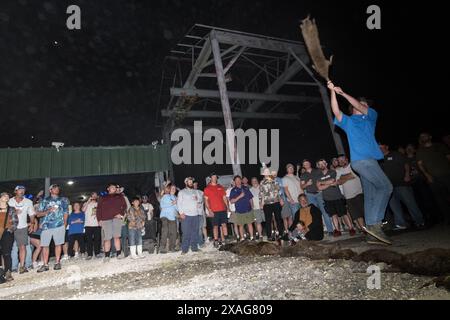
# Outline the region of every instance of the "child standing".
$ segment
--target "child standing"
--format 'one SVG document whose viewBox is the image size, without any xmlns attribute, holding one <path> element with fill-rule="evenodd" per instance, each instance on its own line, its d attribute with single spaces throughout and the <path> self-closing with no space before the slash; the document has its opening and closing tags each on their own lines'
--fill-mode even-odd
<svg viewBox="0 0 450 320">
<path fill-rule="evenodd" d="M 136 197 L 132 199 L 132 206 L 128 210 L 125 218 L 128 222 L 128 233 L 131 259 L 141 258 L 145 258 L 142 251 L 142 231 L 144 228 L 146 215 L 144 210 L 141 205 L 140 199 Z"/>
<path fill-rule="evenodd" d="M 69 228 L 68 232 L 69 238 L 69 256 L 77 258 L 78 256 L 78 252 L 74 253 L 74 245 L 77 240 L 79 248 L 82 256 L 84 256 L 85 252 L 84 230 L 85 218 L 85 213 L 81 211 L 81 205 L 78 201 L 73 204 L 73 210 L 68 219 L 68 224 Z"/>
</svg>

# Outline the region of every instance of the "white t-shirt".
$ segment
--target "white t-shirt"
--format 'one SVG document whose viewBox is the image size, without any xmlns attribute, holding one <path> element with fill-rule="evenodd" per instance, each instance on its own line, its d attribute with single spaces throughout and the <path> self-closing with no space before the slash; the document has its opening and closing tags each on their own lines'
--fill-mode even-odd
<svg viewBox="0 0 450 320">
<path fill-rule="evenodd" d="M 298 203 L 298 196 L 303 193 L 300 184 L 300 180 L 298 176 L 292 175 L 293 176 L 286 175 L 282 180 L 283 182 L 283 186 L 287 188 L 291 196 L 295 203 Z"/>
<path fill-rule="evenodd" d="M 98 205 L 97 201 L 92 201 L 87 204 L 85 211 L 85 227 L 97 227 L 99 226 L 96 214 L 97 209 L 97 205 Z"/>
<path fill-rule="evenodd" d="M 251 192 L 253 196 L 252 200 L 253 202 L 253 209 L 255 210 L 259 210 L 260 208 L 260 200 L 259 196 L 260 190 L 259 186 L 255 188 L 255 187 L 252 186 L 250 189 Z"/>
<path fill-rule="evenodd" d="M 146 211 L 148 220 L 152 220 L 154 208 L 151 203 L 146 202 L 148 203 L 142 203 L 142 206 L 144 209 Z"/>
<path fill-rule="evenodd" d="M 363 193 L 362 187 L 360 179 L 352 170 L 350 165 L 346 166 L 348 167 L 341 167 L 335 170 L 337 174 L 335 179 L 339 179 L 341 176 L 346 175 L 352 173 L 355 177 L 355 179 L 350 180 L 345 183 L 341 186 L 341 190 L 343 194 L 346 199 L 351 199 L 357 196 L 358 195 Z"/>
<path fill-rule="evenodd" d="M 27 216 L 34 216 L 35 212 L 33 204 L 31 200 L 24 198 L 19 202 L 17 202 L 15 197 L 10 199 L 8 203 L 10 207 L 14 207 L 16 210 L 18 217 L 18 224 L 17 228 L 20 229 L 26 228 L 28 226 L 27 221 Z"/>
<path fill-rule="evenodd" d="M 233 187 L 229 187 L 226 191 L 226 196 L 229 202 L 229 207 L 231 211 L 231 212 L 235 212 L 236 211 L 235 208 L 235 204 L 230 202 L 229 200 L 230 194 L 231 191 Z"/>
</svg>

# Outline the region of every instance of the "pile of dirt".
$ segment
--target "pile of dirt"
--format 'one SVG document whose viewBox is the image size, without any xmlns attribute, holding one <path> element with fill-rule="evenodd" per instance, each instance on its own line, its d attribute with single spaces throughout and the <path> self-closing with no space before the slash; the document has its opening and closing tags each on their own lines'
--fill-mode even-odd
<svg viewBox="0 0 450 320">
<path fill-rule="evenodd" d="M 449 291 L 450 285 L 450 249 L 432 248 L 407 254 L 403 254 L 387 249 L 371 249 L 358 254 L 352 250 L 343 248 L 339 244 L 333 243 L 333 244 L 305 241 L 301 241 L 293 246 L 281 246 L 275 243 L 269 242 L 256 242 L 244 241 L 237 243 L 231 243 L 222 247 L 220 250 L 229 251 L 242 256 L 270 256 L 293 257 L 305 257 L 313 260 L 336 259 L 352 260 L 356 262 L 385 263 L 390 267 L 385 271 L 408 273 L 418 275 L 439 277 L 433 281 L 438 286 L 446 287 Z"/>
</svg>

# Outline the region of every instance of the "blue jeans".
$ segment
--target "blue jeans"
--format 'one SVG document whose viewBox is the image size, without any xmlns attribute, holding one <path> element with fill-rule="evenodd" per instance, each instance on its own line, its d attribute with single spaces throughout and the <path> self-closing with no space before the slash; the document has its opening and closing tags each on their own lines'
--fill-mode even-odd
<svg viewBox="0 0 450 320">
<path fill-rule="evenodd" d="M 129 245 L 131 246 L 135 246 L 142 245 L 142 231 L 139 229 L 128 229 L 128 233 Z"/>
<path fill-rule="evenodd" d="M 423 215 L 416 202 L 413 191 L 412 187 L 408 186 L 397 186 L 399 187 L 394 187 L 392 196 L 389 202 L 390 207 L 394 214 L 395 224 L 401 226 L 406 226 L 406 223 L 404 219 L 402 205 L 401 207 L 401 202 L 406 206 L 408 210 L 416 225 L 424 224 Z"/>
<path fill-rule="evenodd" d="M 182 242 L 181 246 L 182 252 L 188 252 L 190 247 L 192 251 L 198 251 L 199 233 L 199 224 L 200 216 L 187 216 L 181 221 L 182 235 Z"/>
<path fill-rule="evenodd" d="M 326 211 L 325 208 L 325 204 L 323 198 L 322 193 L 320 192 L 316 194 L 306 192 L 307 198 L 309 203 L 315 205 L 316 207 L 320 209 L 327 231 L 328 232 L 333 232 L 334 228 L 330 217 Z"/>
<path fill-rule="evenodd" d="M 293 220 L 295 216 L 295 214 L 300 208 L 300 204 L 298 203 L 291 204 L 290 202 L 286 202 L 289 204 L 291 210 L 292 218 Z"/>
<path fill-rule="evenodd" d="M 19 262 L 19 252 L 18 247 L 16 241 L 14 241 L 11 253 L 12 263 L 12 270 L 18 270 Z M 28 270 L 32 265 L 32 247 L 30 243 L 26 246 L 26 251 L 25 266 Z"/>
<path fill-rule="evenodd" d="M 381 224 L 393 189 L 393 187 L 390 181 L 382 170 L 377 161 L 373 159 L 367 160 L 360 160 L 352 162 L 351 166 L 356 173 L 360 176 L 364 194 L 365 221 L 368 226 Z"/>
</svg>

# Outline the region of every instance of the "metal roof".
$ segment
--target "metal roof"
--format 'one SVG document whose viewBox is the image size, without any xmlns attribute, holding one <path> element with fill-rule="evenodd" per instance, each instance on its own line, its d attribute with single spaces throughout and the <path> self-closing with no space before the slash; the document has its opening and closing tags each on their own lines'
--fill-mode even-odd
<svg viewBox="0 0 450 320">
<path fill-rule="evenodd" d="M 151 172 L 158 172 L 168 170 L 169 156 L 167 145 L 161 145 L 153 146 L 148 146 L 97 147 L 68 147 L 60 148 L 58 152 L 55 148 L 12 148 L 0 149 L 0 181 L 24 180 L 50 177 L 50 178 L 94 176 L 128 174 Z"/>
</svg>

